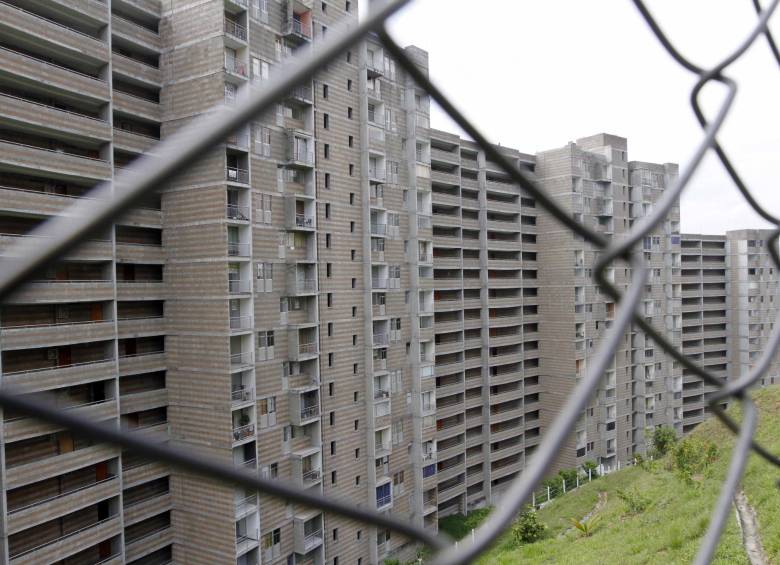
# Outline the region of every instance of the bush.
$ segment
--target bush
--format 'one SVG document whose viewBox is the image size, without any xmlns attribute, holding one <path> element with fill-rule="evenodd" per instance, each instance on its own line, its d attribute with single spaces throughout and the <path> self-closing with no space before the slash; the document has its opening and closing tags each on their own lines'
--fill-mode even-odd
<svg viewBox="0 0 780 565">
<path fill-rule="evenodd" d="M 705 475 L 709 470 L 713 462 L 717 459 L 718 453 L 718 448 L 714 443 L 702 438 L 698 436 L 689 436 L 678 444 L 673 453 L 673 460 L 675 469 L 678 475 L 684 480 L 689 483 L 700 476 Z"/>
<path fill-rule="evenodd" d="M 673 428 L 666 426 L 661 426 L 654 429 L 651 441 L 652 443 L 652 453 L 657 457 L 664 457 L 677 442 L 677 434 Z"/>
<path fill-rule="evenodd" d="M 487 517 L 492 509 L 488 507 L 474 510 L 467 515 L 457 514 L 451 515 L 441 519 L 439 522 L 439 530 L 447 534 L 455 540 L 460 540 L 470 533 L 472 529 L 476 529 Z"/>
<path fill-rule="evenodd" d="M 521 513 L 513 525 L 512 531 L 515 542 L 519 545 L 533 543 L 539 540 L 544 536 L 547 526 L 538 520 L 537 513 L 532 509 L 528 508 Z"/>
<path fill-rule="evenodd" d="M 627 514 L 634 515 L 639 514 L 645 511 L 649 507 L 651 500 L 634 489 L 628 490 L 624 490 L 618 489 L 616 492 L 617 496 L 625 503 Z"/>
<path fill-rule="evenodd" d="M 582 466 L 583 471 L 586 476 L 590 470 L 591 479 L 599 478 L 598 465 L 596 462 L 597 461 L 589 460 L 583 463 Z"/>
</svg>

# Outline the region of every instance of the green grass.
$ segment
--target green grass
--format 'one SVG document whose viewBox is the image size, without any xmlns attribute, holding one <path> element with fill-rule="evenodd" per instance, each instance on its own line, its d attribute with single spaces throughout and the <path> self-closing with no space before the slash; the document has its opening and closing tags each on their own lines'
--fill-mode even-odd
<svg viewBox="0 0 780 565">
<path fill-rule="evenodd" d="M 655 462 L 645 468 L 635 467 L 613 473 L 556 499 L 538 513 L 538 518 L 549 527 L 545 540 L 517 547 L 510 533 L 505 534 L 490 552 L 477 562 L 483 565 L 506 565 L 525 562 L 559 564 L 689 564 L 695 556 L 725 475 L 734 438 L 719 422 L 713 419 L 701 425 L 694 434 L 716 443 L 720 450 L 718 459 L 704 477 L 698 477 L 692 486 L 679 478 L 668 459 Z M 780 491 L 776 485 L 780 471 L 753 455 L 749 459 L 743 487 L 758 516 L 763 543 L 768 555 L 780 564 Z M 773 452 L 780 453 L 780 387 L 769 387 L 754 394 L 761 413 L 757 437 Z M 732 512 L 713 562 L 721 565 L 748 564 L 735 516 Z M 600 491 L 607 492 L 607 501 L 592 537 L 582 537 L 571 526 L 571 518 L 581 519 L 594 508 Z M 484 520 L 489 511 L 483 510 L 464 517 L 448 517 L 441 521 L 442 530 L 457 538 L 462 537 Z M 629 514 L 616 491 L 635 489 L 653 501 L 645 511 L 635 515 Z M 738 420 L 740 415 L 739 406 L 729 411 Z"/>
</svg>

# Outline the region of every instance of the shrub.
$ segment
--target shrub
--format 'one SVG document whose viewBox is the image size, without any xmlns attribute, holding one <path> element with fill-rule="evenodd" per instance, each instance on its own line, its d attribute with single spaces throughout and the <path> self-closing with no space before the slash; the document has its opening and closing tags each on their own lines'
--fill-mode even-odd
<svg viewBox="0 0 780 565">
<path fill-rule="evenodd" d="M 639 514 L 645 511 L 649 506 L 651 501 L 650 498 L 643 495 L 635 489 L 627 490 L 618 489 L 616 493 L 626 506 L 626 510 L 628 514 L 633 515 Z"/>
<path fill-rule="evenodd" d="M 570 469 L 563 469 L 559 471 L 559 483 L 565 480 L 566 486 L 566 490 L 574 489 L 576 485 L 578 473 L 576 469 L 572 468 Z"/>
<path fill-rule="evenodd" d="M 718 448 L 714 443 L 702 438 L 698 436 L 690 436 L 678 444 L 673 453 L 673 460 L 675 469 L 680 477 L 687 482 L 692 482 L 697 476 L 704 475 L 708 472 L 713 462 L 717 459 L 718 453 Z"/>
<path fill-rule="evenodd" d="M 590 537 L 593 533 L 595 529 L 600 521 L 600 515 L 592 515 L 589 519 L 585 520 L 579 520 L 574 518 L 570 518 L 570 521 L 583 537 Z"/>
<path fill-rule="evenodd" d="M 662 457 L 667 454 L 677 441 L 677 434 L 673 428 L 666 426 L 655 427 L 652 437 L 652 451 L 655 456 Z"/>
<path fill-rule="evenodd" d="M 512 532 L 517 545 L 533 543 L 539 540 L 544 536 L 547 526 L 538 520 L 538 514 L 532 509 L 528 508 L 521 513 L 513 525 Z"/>
<path fill-rule="evenodd" d="M 592 479 L 598 478 L 599 475 L 598 470 L 598 465 L 594 460 L 589 460 L 582 463 L 582 468 L 586 476 L 590 470 L 590 475 Z"/>
<path fill-rule="evenodd" d="M 392 559 L 386 559 L 383 561 L 383 565 L 401 565 L 399 560 L 394 558 Z"/>
<path fill-rule="evenodd" d="M 468 515 L 457 514 L 451 515 L 441 519 L 439 522 L 439 530 L 447 534 L 455 540 L 460 540 L 470 533 L 471 530 L 477 528 L 486 518 L 492 509 L 491 507 L 472 510 Z"/>
</svg>

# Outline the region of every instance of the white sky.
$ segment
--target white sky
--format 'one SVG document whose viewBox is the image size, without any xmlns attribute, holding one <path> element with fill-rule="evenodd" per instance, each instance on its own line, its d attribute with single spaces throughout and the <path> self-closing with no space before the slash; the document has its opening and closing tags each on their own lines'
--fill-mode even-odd
<svg viewBox="0 0 780 565">
<path fill-rule="evenodd" d="M 668 56 L 646 26 L 630 0 L 416 0 L 390 22 L 390 31 L 401 45 L 414 44 L 430 52 L 430 76 L 492 140 L 528 153 L 565 145 L 570 140 L 600 132 L 609 132 L 629 138 L 629 159 L 685 164 L 702 135 L 687 99 L 696 79 Z M 776 213 L 780 213 L 780 104 L 780 72 L 763 37 L 728 73 L 741 85 L 735 103 L 719 137 L 739 172 L 760 201 Z M 648 0 L 648 5 L 679 50 L 699 65 L 710 66 L 733 49 L 757 19 L 749 0 Z M 707 158 L 682 200 L 682 231 L 687 232 L 721 233 L 728 229 L 765 226 L 747 206 L 713 154 Z M 705 93 L 705 106 L 713 116 L 724 90 L 712 85 Z M 459 132 L 439 108 L 432 109 L 432 127 Z M 770 26 L 780 41 L 780 12 Z"/>
</svg>

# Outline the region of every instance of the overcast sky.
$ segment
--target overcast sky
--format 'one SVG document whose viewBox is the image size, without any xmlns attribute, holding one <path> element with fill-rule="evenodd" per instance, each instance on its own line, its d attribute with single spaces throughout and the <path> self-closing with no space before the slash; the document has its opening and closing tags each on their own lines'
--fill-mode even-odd
<svg viewBox="0 0 780 565">
<path fill-rule="evenodd" d="M 662 162 L 679 162 L 683 168 L 702 135 L 687 99 L 696 79 L 672 60 L 649 31 L 630 0 L 416 0 L 390 22 L 390 30 L 399 43 L 417 45 L 430 53 L 430 76 L 493 141 L 530 153 L 565 145 L 569 141 L 602 131 L 629 138 L 629 159 Z M 760 200 L 775 213 L 780 213 L 780 71 L 763 38 L 728 72 L 741 86 L 733 109 L 719 137 L 742 176 Z M 648 5 L 679 50 L 700 65 L 710 66 L 733 49 L 757 19 L 749 0 L 648 0 Z M 682 231 L 687 232 L 721 233 L 728 229 L 765 226 L 748 208 L 713 154 L 707 158 L 682 200 Z M 439 108 L 432 109 L 432 126 L 449 131 L 459 131 Z M 705 92 L 706 106 L 712 116 L 724 92 L 714 85 Z M 776 14 L 771 27 L 780 38 L 780 14 Z"/>
</svg>

